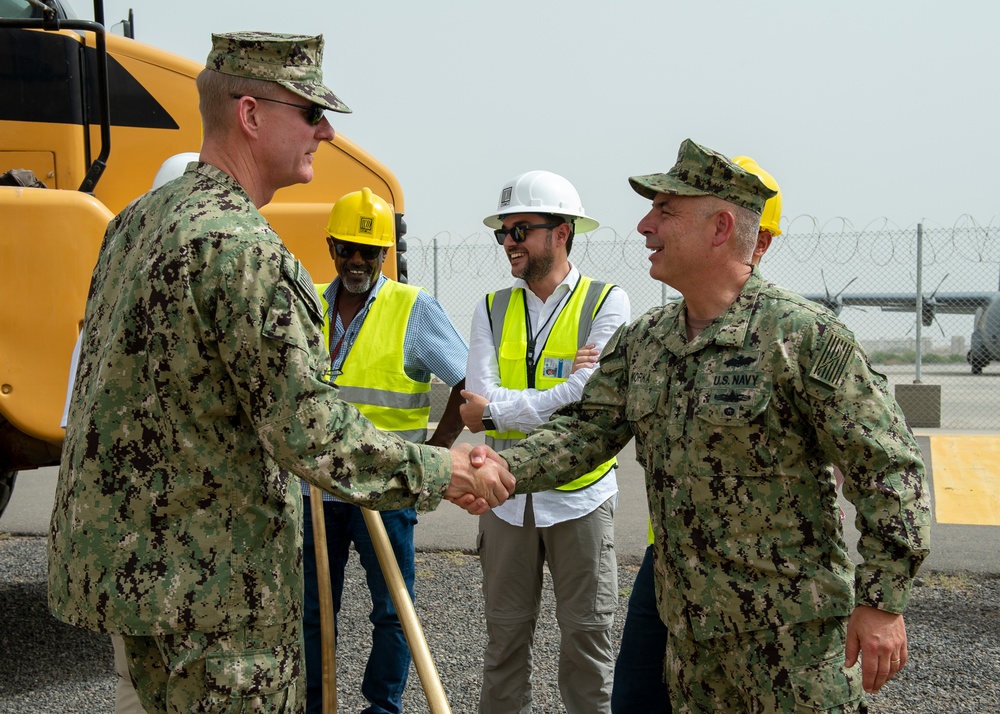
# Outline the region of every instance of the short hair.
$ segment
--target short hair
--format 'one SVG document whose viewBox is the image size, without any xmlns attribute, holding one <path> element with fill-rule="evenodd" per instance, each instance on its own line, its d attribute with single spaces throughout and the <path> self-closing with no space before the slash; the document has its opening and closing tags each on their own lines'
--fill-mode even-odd
<svg viewBox="0 0 1000 714">
<path fill-rule="evenodd" d="M 224 119 L 227 115 L 228 104 L 233 101 L 233 95 L 242 96 L 270 97 L 276 84 L 270 81 L 249 78 L 226 74 L 208 68 L 201 70 L 195 82 L 199 93 L 199 109 L 201 114 L 204 133 L 207 135 L 224 127 Z"/>
<path fill-rule="evenodd" d="M 734 227 L 733 231 L 734 249 L 740 260 L 751 261 L 756 244 L 760 222 L 760 214 L 749 209 L 713 196 L 707 196 L 705 201 L 706 207 L 701 216 L 706 219 L 718 212 L 724 210 L 731 212 L 734 217 Z"/>
<path fill-rule="evenodd" d="M 734 236 L 736 241 L 736 251 L 740 259 L 748 263 L 752 261 L 754 251 L 756 246 L 760 225 L 761 215 L 745 207 L 730 204 L 735 220 Z"/>
<path fill-rule="evenodd" d="M 569 227 L 570 232 L 566 244 L 567 257 L 570 254 L 575 233 L 575 222 L 562 215 L 556 214 L 547 214 L 549 218 L 549 222 L 560 224 L 566 223 Z"/>
</svg>

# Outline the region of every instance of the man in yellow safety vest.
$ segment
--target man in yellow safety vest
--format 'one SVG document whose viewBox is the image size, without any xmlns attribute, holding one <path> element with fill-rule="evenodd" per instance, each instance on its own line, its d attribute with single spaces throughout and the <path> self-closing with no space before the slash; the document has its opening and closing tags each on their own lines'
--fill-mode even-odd
<svg viewBox="0 0 1000 714">
<path fill-rule="evenodd" d="M 471 431 L 486 431 L 487 443 L 499 450 L 513 444 L 562 405 L 579 399 L 600 350 L 618 327 L 629 320 L 630 303 L 623 289 L 585 277 L 568 261 L 574 235 L 594 230 L 599 224 L 585 214 L 577 190 L 564 177 L 545 171 L 532 171 L 515 177 L 502 188 L 498 209 L 485 219 L 510 261 L 515 286 L 489 294 L 476 308 L 472 326 L 463 419 Z M 617 572 L 613 534 L 613 511 L 618 497 L 614 458 L 559 489 L 517 497 L 481 517 L 478 546 L 484 577 L 483 585 L 488 635 L 479 712 L 526 712 L 531 710 L 530 676 L 532 640 L 540 602 L 543 563 L 547 561 L 552 576 L 561 641 L 558 680 L 564 705 L 570 714 L 609 712 L 614 657 L 610 631 L 617 602 Z"/>
<path fill-rule="evenodd" d="M 387 251 L 394 243 L 394 208 L 367 188 L 342 196 L 333 207 L 327 229 L 327 240 L 338 276 L 331 284 L 317 286 L 324 314 L 324 335 L 332 361 L 327 378 L 338 386 L 340 398 L 355 405 L 376 426 L 411 442 L 450 447 L 464 427 L 459 414 L 468 348 L 438 301 L 424 290 L 389 279 L 380 273 Z M 354 544 L 365 572 L 372 601 L 372 647 L 362 683 L 362 694 L 371 704 L 363 711 L 375 714 L 400 713 L 411 660 L 409 649 L 360 508 L 324 493 L 323 504 L 335 613 L 339 612 L 350 545 Z M 307 683 L 307 712 L 320 713 L 322 700 L 321 642 L 317 574 L 312 526 L 309 486 L 303 481 L 305 586 L 304 628 Z M 380 513 L 411 599 L 414 595 L 414 527 L 418 519 L 412 507 Z M 432 373 L 452 387 L 452 394 L 433 436 L 427 437 Z"/>
</svg>

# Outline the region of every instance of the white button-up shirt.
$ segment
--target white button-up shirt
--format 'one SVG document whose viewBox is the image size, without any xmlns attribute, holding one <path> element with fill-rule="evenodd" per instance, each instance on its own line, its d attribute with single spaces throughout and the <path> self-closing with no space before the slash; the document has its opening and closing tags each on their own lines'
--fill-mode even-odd
<svg viewBox="0 0 1000 714">
<path fill-rule="evenodd" d="M 472 322 L 466 381 L 466 389 L 483 396 L 490 402 L 491 416 L 499 431 L 515 430 L 527 433 L 547 420 L 558 407 L 581 398 L 584 385 L 593 369 L 581 369 L 571 374 L 568 380 L 548 390 L 529 389 L 517 390 L 500 386 L 500 375 L 492 331 L 484 297 L 476 307 Z M 551 490 L 532 494 L 533 513 L 536 527 L 545 527 L 584 516 L 618 493 L 616 475 L 613 468 L 604 478 L 586 488 L 573 491 Z M 535 356 L 540 355 L 555 319 L 554 313 L 562 308 L 570 291 L 580 278 L 580 272 L 572 265 L 569 272 L 545 302 L 538 298 L 523 280 L 517 278 L 513 285 L 524 289 L 531 330 L 537 330 Z M 594 321 L 586 343 L 594 343 L 600 351 L 621 324 L 630 321 L 630 300 L 623 289 L 615 287 L 608 294 Z M 514 526 L 523 526 L 526 495 L 516 495 L 492 511 L 499 517 Z"/>
</svg>

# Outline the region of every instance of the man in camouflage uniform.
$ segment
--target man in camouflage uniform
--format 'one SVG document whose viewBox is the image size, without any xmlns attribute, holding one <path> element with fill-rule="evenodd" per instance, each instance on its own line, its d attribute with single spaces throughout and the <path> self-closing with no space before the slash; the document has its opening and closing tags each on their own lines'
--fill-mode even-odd
<svg viewBox="0 0 1000 714">
<path fill-rule="evenodd" d="M 205 137 L 199 163 L 189 165 L 183 176 L 133 201 L 108 226 L 92 281 L 51 526 L 49 556 L 49 603 L 56 618 L 85 628 L 123 635 L 130 672 L 147 712 L 299 712 L 304 704 L 300 655 L 302 586 L 301 494 L 295 474 L 348 501 L 374 508 L 434 508 L 442 497 L 478 496 L 469 509 L 479 512 L 502 501 L 513 484 L 508 473 L 471 470 L 467 451 L 415 445 L 378 431 L 321 378 L 330 363 L 321 333 L 322 315 L 312 280 L 258 212 L 279 187 L 312 180 L 312 153 L 335 134 L 322 111 L 350 111 L 321 81 L 322 37 L 240 33 L 214 36 L 206 70 L 197 77 Z"/>
<path fill-rule="evenodd" d="M 751 263 L 762 205 L 775 192 L 723 156 L 686 140 L 670 172 L 629 178 L 633 189 L 654 203 L 638 227 L 652 253 L 650 275 L 680 290 L 684 299 L 650 311 L 610 339 L 579 403 L 566 406 L 525 440 L 501 454 L 518 478 L 517 493 L 545 489 L 567 481 L 624 447 L 634 436 L 638 460 L 644 464 L 652 523 L 659 611 L 669 630 L 665 671 L 676 712 L 783 712 L 804 710 L 864 711 L 864 691 L 875 692 L 905 664 L 907 655 L 903 612 L 917 571 L 928 552 L 930 505 L 921 454 L 883 375 L 874 370 L 851 332 L 830 312 L 764 280 Z M 857 507 L 862 564 L 854 568 L 840 523 L 834 465 L 845 473 L 844 493 Z"/>
<path fill-rule="evenodd" d="M 663 677 L 663 655 L 666 650 L 668 632 L 659 615 L 655 590 L 653 532 L 650 524 L 649 542 L 633 584 L 622 632 L 619 651 L 615 663 L 611 705 L 612 714 L 629 714 L 640 711 L 646 714 L 672 714 L 668 689 Z M 774 237 L 781 235 L 780 222 L 782 201 L 780 188 L 774 178 L 749 157 L 741 156 L 732 159 L 736 164 L 759 177 L 776 194 L 765 201 L 751 263 L 756 266 L 768 249 Z"/>
</svg>

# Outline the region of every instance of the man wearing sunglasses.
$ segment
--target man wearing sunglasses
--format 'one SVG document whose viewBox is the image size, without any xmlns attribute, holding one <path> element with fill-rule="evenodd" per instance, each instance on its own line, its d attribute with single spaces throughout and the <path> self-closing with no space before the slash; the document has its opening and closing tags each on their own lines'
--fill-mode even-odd
<svg viewBox="0 0 1000 714">
<path fill-rule="evenodd" d="M 49 536 L 49 605 L 56 618 L 81 627 L 122 636 L 130 675 L 146 712 L 300 711 L 304 703 L 300 644 L 302 609 L 301 493 L 293 473 L 344 499 L 374 508 L 435 507 L 443 496 L 457 501 L 475 494 L 468 508 L 477 513 L 504 500 L 514 485 L 508 472 L 472 468 L 467 451 L 416 445 L 377 430 L 323 378 L 329 359 L 322 335 L 322 312 L 311 278 L 259 212 L 279 188 L 312 180 L 312 152 L 335 135 L 329 121 L 310 108 L 350 111 L 322 82 L 322 37 L 263 33 L 214 34 L 206 66 L 197 79 L 204 138 L 199 159 L 175 179 L 133 201 L 110 222 L 94 270 L 86 311 Z"/>
<path fill-rule="evenodd" d="M 394 243 L 394 208 L 368 188 L 342 196 L 333 206 L 327 228 L 327 241 L 338 276 L 329 285 L 317 285 L 324 314 L 323 332 L 331 358 L 328 379 L 339 387 L 341 398 L 355 405 L 376 426 L 409 441 L 450 448 L 464 427 L 459 411 L 469 348 L 438 301 L 423 289 L 390 280 L 380 272 L 388 250 Z M 370 703 L 365 714 L 399 714 L 410 667 L 410 652 L 360 507 L 324 492 L 322 506 L 329 557 L 335 616 L 340 610 L 349 548 L 353 542 L 365 571 L 372 602 L 372 645 L 362 683 L 362 694 Z M 305 599 L 304 618 L 308 714 L 322 713 L 322 662 L 320 614 L 311 509 L 321 505 L 311 502 L 308 483 L 303 482 Z M 414 596 L 416 511 L 411 507 L 380 512 L 411 601 Z M 435 432 L 428 438 L 432 373 L 453 388 Z"/>
<path fill-rule="evenodd" d="M 510 261 L 514 287 L 492 293 L 478 303 L 473 319 L 463 419 L 472 432 L 486 431 L 487 444 L 499 449 L 511 445 L 545 420 L 559 407 L 579 398 L 600 350 L 618 327 L 629 320 L 630 303 L 623 289 L 585 277 L 568 261 L 574 235 L 594 230 L 599 224 L 585 214 L 577 191 L 564 177 L 545 171 L 532 171 L 515 177 L 502 188 L 497 211 L 485 219 Z M 614 550 L 613 513 L 618 496 L 614 457 L 562 488 L 520 497 L 480 518 L 479 551 L 482 567 L 488 637 L 479 712 L 529 712 L 532 641 L 541 596 L 543 565 L 547 561 L 552 577 L 561 636 L 558 680 L 563 703 L 570 714 L 609 712 L 614 654 L 610 633 L 617 602 L 617 568 Z"/>
</svg>

